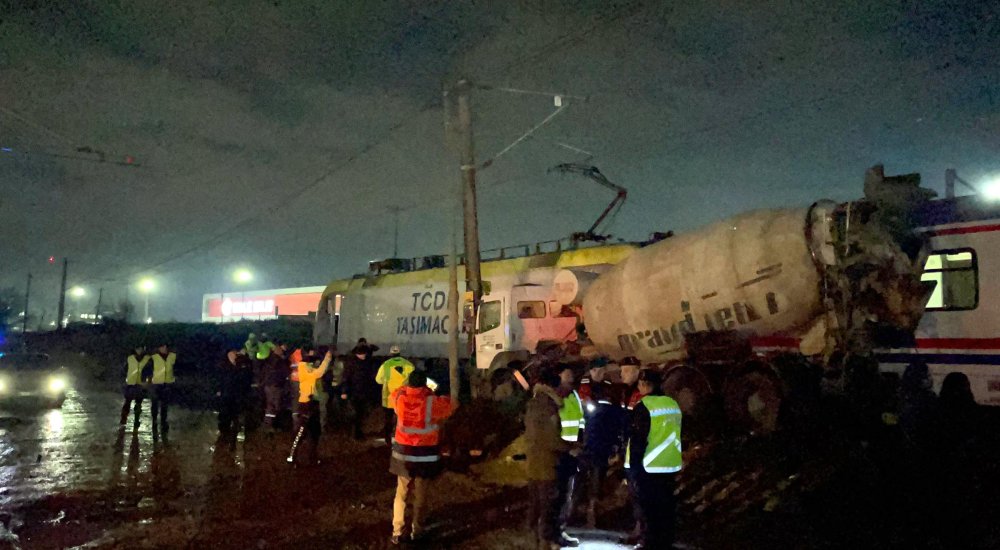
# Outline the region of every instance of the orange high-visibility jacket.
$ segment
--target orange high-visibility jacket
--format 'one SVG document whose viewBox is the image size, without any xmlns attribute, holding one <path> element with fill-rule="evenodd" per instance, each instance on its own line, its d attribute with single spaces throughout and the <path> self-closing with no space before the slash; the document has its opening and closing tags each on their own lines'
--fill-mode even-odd
<svg viewBox="0 0 1000 550">
<path fill-rule="evenodd" d="M 439 397 L 434 395 L 433 391 L 426 387 L 414 388 L 406 385 L 397 389 L 392 396 L 397 417 L 397 426 L 394 440 L 402 446 L 418 447 L 437 446 L 439 441 L 440 423 L 450 415 L 452 411 L 451 400 L 447 397 Z"/>
</svg>

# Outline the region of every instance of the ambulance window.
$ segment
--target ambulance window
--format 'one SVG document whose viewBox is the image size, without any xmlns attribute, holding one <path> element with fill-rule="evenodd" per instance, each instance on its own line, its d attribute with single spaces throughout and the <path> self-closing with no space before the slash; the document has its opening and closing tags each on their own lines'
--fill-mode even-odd
<svg viewBox="0 0 1000 550">
<path fill-rule="evenodd" d="M 479 310 L 479 333 L 484 333 L 499 327 L 501 323 L 502 311 L 502 306 L 501 301 L 497 300 L 483 303 Z"/>
<path fill-rule="evenodd" d="M 545 302 L 541 301 L 520 301 L 517 305 L 518 317 L 522 319 L 538 319 L 546 317 L 546 311 Z"/>
<path fill-rule="evenodd" d="M 935 286 L 927 305 L 926 310 L 974 310 L 978 304 L 978 268 L 975 252 L 971 249 L 938 251 L 928 257 L 921 280 L 934 282 Z"/>
</svg>

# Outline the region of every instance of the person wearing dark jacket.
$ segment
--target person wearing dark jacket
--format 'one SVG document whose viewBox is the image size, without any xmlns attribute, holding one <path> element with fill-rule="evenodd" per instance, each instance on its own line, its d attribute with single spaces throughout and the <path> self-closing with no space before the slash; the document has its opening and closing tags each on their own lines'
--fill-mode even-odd
<svg viewBox="0 0 1000 550">
<path fill-rule="evenodd" d="M 641 397 L 633 409 L 625 465 L 629 474 L 629 482 L 634 484 L 632 495 L 640 512 L 640 544 L 635 548 L 652 549 L 672 548 L 674 541 L 676 503 L 674 495 L 676 473 L 682 468 L 681 422 L 681 410 L 676 402 L 661 391 L 662 375 L 658 370 L 646 369 L 640 373 L 638 387 Z"/>
<path fill-rule="evenodd" d="M 380 387 L 376 384 L 375 380 L 379 365 L 371 357 L 372 349 L 366 344 L 358 344 L 353 350 L 345 362 L 343 376 L 341 400 L 349 400 L 354 411 L 353 426 L 353 435 L 356 440 L 363 440 L 363 432 L 364 422 L 369 412 L 378 401 L 380 397 Z"/>
<path fill-rule="evenodd" d="M 218 424 L 220 435 L 235 443 L 235 438 L 239 431 L 241 423 L 240 416 L 245 411 L 251 388 L 253 375 L 250 360 L 235 348 L 228 351 L 225 357 L 220 362 L 216 375 L 218 382 L 217 394 L 218 402 Z M 245 417 L 242 424 L 246 425 Z"/>
<path fill-rule="evenodd" d="M 267 428 L 273 429 L 277 417 L 284 410 L 285 400 L 289 382 L 290 369 L 288 361 L 285 356 L 284 346 L 278 345 L 273 347 L 266 358 L 262 360 L 265 406 L 264 423 Z"/>
<path fill-rule="evenodd" d="M 906 367 L 900 383 L 899 397 L 900 405 L 899 419 L 901 428 L 909 444 L 920 450 L 926 450 L 933 447 L 933 435 L 938 406 L 937 398 L 932 389 L 932 382 L 927 364 L 922 361 L 915 361 Z"/>
<path fill-rule="evenodd" d="M 527 476 L 529 487 L 528 525 L 535 535 L 537 544 L 546 549 L 560 549 L 560 530 L 559 519 L 561 503 L 558 498 L 557 479 L 557 470 L 562 456 L 574 447 L 568 442 L 563 440 L 561 422 L 559 413 L 563 400 L 557 392 L 560 382 L 559 374 L 550 366 L 545 366 L 539 372 L 537 382 L 534 387 L 532 397 L 527 404 L 524 418 L 527 467 Z"/>
<path fill-rule="evenodd" d="M 591 386 L 589 396 L 590 402 L 587 408 L 586 434 L 583 451 L 582 470 L 585 476 L 586 509 L 587 527 L 593 529 L 596 525 L 596 505 L 603 496 L 603 485 L 609 466 L 609 462 L 620 442 L 625 428 L 626 412 L 622 406 L 612 400 L 612 392 L 608 384 L 598 383 Z"/>
</svg>

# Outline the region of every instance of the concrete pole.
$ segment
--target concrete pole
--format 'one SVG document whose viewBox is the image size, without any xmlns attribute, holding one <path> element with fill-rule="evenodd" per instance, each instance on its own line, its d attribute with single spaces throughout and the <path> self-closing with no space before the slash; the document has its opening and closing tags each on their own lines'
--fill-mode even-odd
<svg viewBox="0 0 1000 550">
<path fill-rule="evenodd" d="M 58 307 L 57 330 L 61 330 L 63 327 L 63 322 L 65 311 L 65 304 L 67 280 L 68 263 L 68 259 L 64 257 L 63 264 L 60 292 Z"/>
<path fill-rule="evenodd" d="M 29 310 L 30 295 L 32 275 L 29 273 L 27 276 L 27 280 L 25 297 L 24 308 L 24 313 L 22 321 L 22 346 L 26 347 L 26 342 L 25 337 L 27 329 Z"/>
<path fill-rule="evenodd" d="M 94 320 L 97 321 L 99 317 L 102 304 L 103 296 L 103 286 L 99 290 L 99 295 L 97 303 L 95 307 L 95 315 Z"/>
</svg>

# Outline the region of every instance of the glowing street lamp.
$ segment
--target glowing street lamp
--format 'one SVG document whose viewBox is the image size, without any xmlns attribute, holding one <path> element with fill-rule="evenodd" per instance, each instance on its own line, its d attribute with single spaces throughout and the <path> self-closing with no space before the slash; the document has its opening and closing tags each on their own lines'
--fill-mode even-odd
<svg viewBox="0 0 1000 550">
<path fill-rule="evenodd" d="M 984 183 L 980 188 L 983 195 L 986 199 L 993 201 L 1000 201 L 1000 176 L 995 178 Z"/>
<path fill-rule="evenodd" d="M 63 322 L 69 322 L 67 321 L 77 315 L 77 311 L 79 308 L 79 304 L 80 300 L 86 295 L 85 289 L 79 286 L 75 286 L 68 291 L 73 300 L 74 305 L 73 310 L 67 317 Z"/>
<path fill-rule="evenodd" d="M 248 268 L 238 268 L 233 273 L 233 281 L 240 285 L 244 285 L 253 281 L 253 274 Z M 244 317 L 243 316 L 246 309 L 245 304 L 245 289 L 241 291 L 241 321 Z"/>
<path fill-rule="evenodd" d="M 243 284 L 250 283 L 253 279 L 253 274 L 248 269 L 242 268 L 236 270 L 233 274 L 233 278 L 236 283 Z"/>
<path fill-rule="evenodd" d="M 149 310 L 149 294 L 155 289 L 156 285 L 155 281 L 150 278 L 145 278 L 139 281 L 138 286 L 145 296 L 144 315 L 145 322 L 150 323 Z"/>
</svg>

